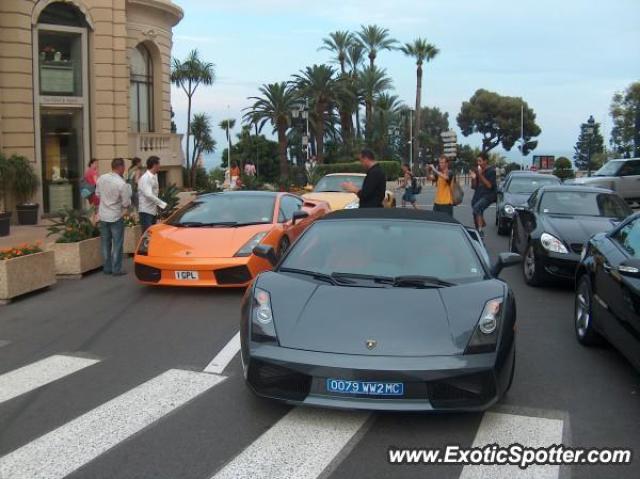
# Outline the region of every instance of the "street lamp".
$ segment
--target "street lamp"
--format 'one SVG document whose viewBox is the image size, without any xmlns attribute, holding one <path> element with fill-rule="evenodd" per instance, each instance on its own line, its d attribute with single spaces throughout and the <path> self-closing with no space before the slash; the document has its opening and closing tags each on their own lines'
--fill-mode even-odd
<svg viewBox="0 0 640 479">
<path fill-rule="evenodd" d="M 584 128 L 584 132 L 587 137 L 587 172 L 589 178 L 591 175 L 591 152 L 592 140 L 595 129 L 595 120 L 591 114 L 587 122 L 587 126 Z"/>
<path fill-rule="evenodd" d="M 294 120 L 300 118 L 306 122 L 306 132 L 302 139 L 302 144 L 303 148 L 306 148 L 306 160 L 309 161 L 309 149 L 310 145 L 309 138 L 309 102 L 308 97 L 305 101 L 304 106 L 296 105 L 291 109 L 291 115 Z"/>
</svg>

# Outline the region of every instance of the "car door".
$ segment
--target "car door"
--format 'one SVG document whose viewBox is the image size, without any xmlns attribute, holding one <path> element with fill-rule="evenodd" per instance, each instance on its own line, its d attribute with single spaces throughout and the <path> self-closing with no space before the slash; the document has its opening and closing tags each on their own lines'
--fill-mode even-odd
<svg viewBox="0 0 640 479">
<path fill-rule="evenodd" d="M 539 194 L 536 190 L 529 198 L 526 207 L 518 208 L 518 229 L 516 241 L 517 251 L 521 253 L 525 252 L 528 246 L 528 241 L 530 233 L 536 228 L 536 212 L 538 205 Z"/>
<path fill-rule="evenodd" d="M 294 212 L 301 211 L 304 203 L 302 199 L 292 195 L 283 195 L 280 200 L 279 211 L 279 217 L 278 222 L 283 224 L 287 235 L 291 241 L 295 240 L 304 230 L 310 221 L 310 218 L 304 218 L 293 224 L 292 220 Z"/>
<path fill-rule="evenodd" d="M 617 193 L 624 199 L 628 201 L 631 200 L 636 200 L 640 199 L 640 160 L 630 160 L 625 162 L 618 172 Z"/>
</svg>

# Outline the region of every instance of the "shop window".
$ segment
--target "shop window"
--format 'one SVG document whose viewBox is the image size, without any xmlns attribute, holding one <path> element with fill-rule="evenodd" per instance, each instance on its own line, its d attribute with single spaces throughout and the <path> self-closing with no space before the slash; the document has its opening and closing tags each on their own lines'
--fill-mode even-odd
<svg viewBox="0 0 640 479">
<path fill-rule="evenodd" d="M 55 31 L 40 30 L 38 35 L 39 39 L 39 57 L 38 61 L 39 67 L 40 94 L 50 96 L 82 96 L 82 35 L 78 33 Z"/>
<path fill-rule="evenodd" d="M 153 131 L 153 66 L 151 56 L 146 47 L 140 45 L 131 51 L 130 66 L 130 131 L 135 132 L 148 132 Z"/>
</svg>

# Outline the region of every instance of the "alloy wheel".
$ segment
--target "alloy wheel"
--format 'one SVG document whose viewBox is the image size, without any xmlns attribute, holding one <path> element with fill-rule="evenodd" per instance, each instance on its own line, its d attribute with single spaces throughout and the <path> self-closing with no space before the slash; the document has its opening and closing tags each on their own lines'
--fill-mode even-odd
<svg viewBox="0 0 640 479">
<path fill-rule="evenodd" d="M 526 278 L 530 280 L 534 278 L 536 273 L 536 261 L 534 249 L 531 245 L 527 250 L 524 262 L 524 271 Z"/>
<path fill-rule="evenodd" d="M 590 295 L 588 289 L 588 285 L 584 282 L 582 282 L 576 296 L 576 307 L 575 311 L 576 331 L 581 338 L 585 337 L 590 326 L 591 318 L 591 314 Z"/>
</svg>

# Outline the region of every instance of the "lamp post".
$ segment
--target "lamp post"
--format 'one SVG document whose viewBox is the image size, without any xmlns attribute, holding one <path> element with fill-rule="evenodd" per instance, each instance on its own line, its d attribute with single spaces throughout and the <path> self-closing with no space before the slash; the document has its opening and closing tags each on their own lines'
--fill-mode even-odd
<svg viewBox="0 0 640 479">
<path fill-rule="evenodd" d="M 258 128 L 258 124 L 256 121 L 254 124 L 255 129 L 256 143 L 256 180 L 259 176 L 259 149 Z"/>
<path fill-rule="evenodd" d="M 309 136 L 309 102 L 308 97 L 305 101 L 304 107 L 297 105 L 293 107 L 291 111 L 291 115 L 294 121 L 298 118 L 303 119 L 306 123 L 306 132 L 302 139 L 302 146 L 306 151 L 306 160 L 308 161 L 310 156 L 310 152 L 309 147 L 310 147 Z"/>
<path fill-rule="evenodd" d="M 591 152 L 592 140 L 595 129 L 595 120 L 591 114 L 587 122 L 587 125 L 584 130 L 585 134 L 587 137 L 587 174 L 589 178 L 591 175 Z"/>
<path fill-rule="evenodd" d="M 409 142 L 408 140 L 409 148 L 409 162 L 410 170 L 413 171 L 413 116 L 413 109 L 409 109 Z"/>
</svg>

